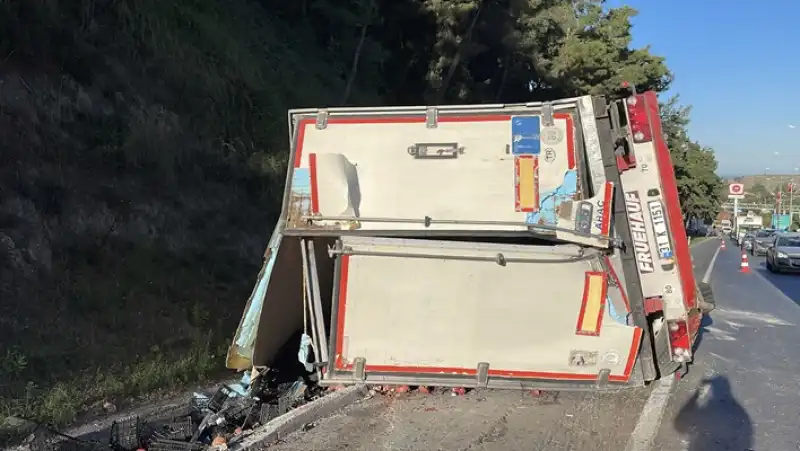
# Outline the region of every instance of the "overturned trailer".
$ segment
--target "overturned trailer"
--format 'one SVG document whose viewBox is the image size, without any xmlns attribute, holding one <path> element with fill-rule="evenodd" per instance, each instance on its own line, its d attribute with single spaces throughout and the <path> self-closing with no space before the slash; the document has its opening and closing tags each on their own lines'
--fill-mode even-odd
<svg viewBox="0 0 800 451">
<path fill-rule="evenodd" d="M 310 109 L 290 111 L 291 151 L 282 214 L 270 240 L 261 271 L 228 354 L 227 366 L 239 370 L 272 366 L 285 340 L 302 330 L 299 357 L 324 385 L 352 383 L 501 388 L 614 389 L 644 385 L 690 361 L 703 310 L 712 307 L 709 290 L 695 283 L 670 155 L 662 138 L 656 95 L 649 92 L 612 102 L 589 96 L 545 103 L 425 107 Z"/>
</svg>

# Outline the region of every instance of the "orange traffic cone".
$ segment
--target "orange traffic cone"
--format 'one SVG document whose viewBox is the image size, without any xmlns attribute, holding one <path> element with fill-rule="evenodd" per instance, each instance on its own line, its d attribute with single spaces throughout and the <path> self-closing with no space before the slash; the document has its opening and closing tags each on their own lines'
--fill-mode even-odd
<svg viewBox="0 0 800 451">
<path fill-rule="evenodd" d="M 740 268 L 740 272 L 745 273 L 751 273 L 750 269 L 747 255 L 744 251 L 742 254 Z"/>
<path fill-rule="evenodd" d="M 720 250 L 721 248 L 721 250 L 725 250 L 726 248 L 725 242 L 724 238 L 721 242 Z"/>
</svg>

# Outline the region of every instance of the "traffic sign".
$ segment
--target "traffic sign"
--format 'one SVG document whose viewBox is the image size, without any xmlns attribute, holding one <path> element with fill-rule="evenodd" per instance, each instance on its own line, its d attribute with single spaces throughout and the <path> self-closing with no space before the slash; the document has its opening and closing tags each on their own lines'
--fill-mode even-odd
<svg viewBox="0 0 800 451">
<path fill-rule="evenodd" d="M 745 191 L 744 190 L 744 185 L 740 183 L 730 183 L 729 186 L 729 192 L 728 199 L 743 199 Z"/>
</svg>

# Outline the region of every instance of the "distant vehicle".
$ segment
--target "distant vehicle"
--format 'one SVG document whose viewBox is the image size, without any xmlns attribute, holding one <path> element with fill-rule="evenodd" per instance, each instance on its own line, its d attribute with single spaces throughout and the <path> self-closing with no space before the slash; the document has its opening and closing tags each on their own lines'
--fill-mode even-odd
<svg viewBox="0 0 800 451">
<path fill-rule="evenodd" d="M 747 233 L 746 233 L 742 239 L 741 245 L 742 249 L 752 251 L 753 246 L 753 242 L 755 238 L 755 233 L 751 232 Z"/>
<path fill-rule="evenodd" d="M 745 235 L 749 233 L 753 233 L 762 228 L 763 219 L 750 210 L 746 214 L 740 215 L 734 218 L 733 229 L 731 236 L 736 243 L 741 246 Z"/>
<path fill-rule="evenodd" d="M 773 229 L 764 229 L 755 233 L 754 238 L 751 243 L 750 251 L 752 256 L 759 256 L 766 255 L 768 246 L 773 240 L 775 235 L 777 232 Z"/>
<path fill-rule="evenodd" d="M 688 236 L 695 237 L 704 237 L 710 235 L 710 230 L 708 226 L 701 224 L 700 225 L 692 226 L 686 229 Z"/>
<path fill-rule="evenodd" d="M 775 234 L 775 238 L 772 244 L 767 248 L 766 259 L 766 266 L 768 270 L 775 273 L 786 272 L 800 272 L 800 233 L 796 232 L 789 232 Z"/>
<path fill-rule="evenodd" d="M 723 234 L 729 234 L 731 233 L 733 229 L 732 223 L 729 219 L 725 219 L 720 221 L 721 231 L 722 229 Z"/>
</svg>

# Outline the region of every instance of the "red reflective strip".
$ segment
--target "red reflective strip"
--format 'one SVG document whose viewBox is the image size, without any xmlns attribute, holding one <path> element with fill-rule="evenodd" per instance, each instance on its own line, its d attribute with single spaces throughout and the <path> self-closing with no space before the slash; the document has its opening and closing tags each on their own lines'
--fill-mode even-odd
<svg viewBox="0 0 800 451">
<path fill-rule="evenodd" d="M 625 381 L 628 381 L 631 375 L 639 350 L 640 345 L 642 341 L 642 336 L 643 330 L 637 327 L 634 332 L 631 346 L 629 350 L 628 358 L 624 372 Z"/>
<path fill-rule="evenodd" d="M 584 288 L 582 298 L 581 306 L 576 327 L 576 335 L 593 336 L 599 336 L 602 325 L 603 315 L 605 310 L 605 306 L 608 287 L 604 272 L 585 272 Z M 590 293 L 591 281 L 598 276 L 602 277 L 601 281 L 600 306 L 597 313 L 595 328 L 591 330 L 584 329 L 584 322 Z"/>
<path fill-rule="evenodd" d="M 604 186 L 603 208 L 601 224 L 601 235 L 609 236 L 610 232 L 611 215 L 612 205 L 612 199 L 614 188 L 613 182 L 606 182 Z"/>
<path fill-rule="evenodd" d="M 534 187 L 534 198 L 532 211 L 539 211 L 540 202 L 539 177 L 539 168 L 538 157 L 534 157 L 534 179 L 533 183 Z"/>
<path fill-rule="evenodd" d="M 343 358 L 343 349 L 345 326 L 346 311 L 349 268 L 350 255 L 340 255 L 339 285 L 337 305 L 337 314 L 336 329 L 337 331 L 334 361 L 336 369 L 344 370 L 352 367 L 352 365 L 347 365 Z"/>
<path fill-rule="evenodd" d="M 313 214 L 319 214 L 318 182 L 317 184 L 317 153 L 311 153 L 308 155 L 309 161 L 310 185 L 311 210 Z"/>
<path fill-rule="evenodd" d="M 515 196 L 515 211 L 522 211 L 521 199 L 521 195 L 520 178 L 521 177 L 520 170 L 520 163 L 521 157 L 515 157 L 514 162 L 514 166 Z"/>
<path fill-rule="evenodd" d="M 294 168 L 300 168 L 301 166 L 302 154 L 307 126 L 315 123 L 315 120 L 311 119 L 303 119 L 298 121 L 297 130 L 297 140 L 295 153 L 294 160 Z"/>
<path fill-rule="evenodd" d="M 575 169 L 576 165 L 575 146 L 575 138 L 574 121 L 571 114 L 560 113 L 558 114 L 554 114 L 554 118 L 559 119 L 566 119 L 566 131 L 567 151 L 568 169 Z"/>
</svg>

